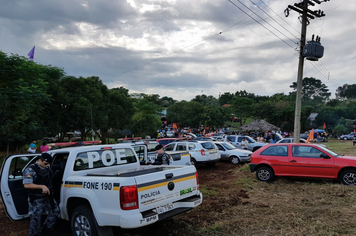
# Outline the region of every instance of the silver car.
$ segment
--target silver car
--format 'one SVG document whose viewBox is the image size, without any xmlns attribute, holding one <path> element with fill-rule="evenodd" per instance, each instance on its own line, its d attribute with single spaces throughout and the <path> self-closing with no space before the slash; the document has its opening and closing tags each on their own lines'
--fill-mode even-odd
<svg viewBox="0 0 356 236">
<path fill-rule="evenodd" d="M 242 162 L 250 162 L 250 157 L 252 152 L 248 150 L 236 148 L 235 146 L 227 142 L 214 142 L 215 144 L 218 148 L 221 155 L 221 160 L 227 160 L 236 165 Z"/>
<path fill-rule="evenodd" d="M 353 132 L 349 134 L 342 135 L 338 138 L 341 140 L 352 140 L 353 139 L 355 134 L 356 134 L 355 132 Z"/>
<path fill-rule="evenodd" d="M 294 141 L 294 139 L 292 138 L 284 138 L 276 142 L 279 143 L 293 143 Z M 300 143 L 307 143 L 307 141 L 305 139 L 301 138 L 300 139 Z M 325 148 L 326 146 L 326 145 L 318 143 L 316 143 L 316 144 Z M 312 142 L 311 144 L 313 144 Z"/>
</svg>

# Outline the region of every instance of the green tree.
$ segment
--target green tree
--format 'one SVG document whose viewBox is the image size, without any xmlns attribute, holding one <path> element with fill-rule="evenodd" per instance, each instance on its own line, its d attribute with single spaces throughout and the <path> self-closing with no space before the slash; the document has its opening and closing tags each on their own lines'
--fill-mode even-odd
<svg viewBox="0 0 356 236">
<path fill-rule="evenodd" d="M 201 115 L 201 120 L 199 123 L 200 125 L 204 125 L 204 127 L 223 127 L 225 122 L 227 119 L 228 118 L 224 112 L 222 108 L 217 107 L 214 105 L 206 105 L 208 106 L 204 106 L 203 112 Z"/>
<path fill-rule="evenodd" d="M 106 127 L 106 135 L 112 128 L 112 133 L 117 134 L 115 138 L 118 138 L 118 134 L 123 130 L 129 128 L 131 124 L 131 119 L 134 113 L 134 109 L 132 99 L 128 95 L 128 93 L 122 91 L 122 89 L 118 89 L 115 88 L 110 90 L 109 91 L 107 99 L 108 100 L 105 105 L 108 116 L 108 123 Z"/>
<path fill-rule="evenodd" d="M 216 98 L 211 95 L 207 96 L 203 94 L 204 95 L 198 95 L 190 101 L 194 101 L 199 103 L 204 106 L 211 105 L 215 106 L 219 106 L 219 102 Z"/>
<path fill-rule="evenodd" d="M 331 94 L 327 88 L 327 86 L 321 82 L 321 80 L 310 77 L 310 78 L 307 77 L 303 79 L 302 86 L 302 102 L 315 105 L 320 105 L 323 103 L 328 101 Z M 293 81 L 293 83 L 290 87 L 294 89 L 296 91 L 297 87 L 297 83 Z"/>
<path fill-rule="evenodd" d="M 342 85 L 344 86 L 339 86 L 336 91 L 336 98 L 339 99 L 345 99 L 343 98 L 350 99 L 355 99 L 356 97 L 356 84 L 350 84 L 352 85 L 346 84 Z"/>
<path fill-rule="evenodd" d="M 235 96 L 234 94 L 227 92 L 223 93 L 225 94 L 220 95 L 218 100 L 221 107 L 222 106 L 226 104 L 230 104 L 233 99 Z"/>
<path fill-rule="evenodd" d="M 0 108 L 0 143 L 7 146 L 7 151 L 11 147 L 18 150 L 24 145 L 33 140 L 42 138 L 47 131 L 46 125 L 50 122 L 51 115 L 47 110 L 50 106 L 52 101 L 48 86 L 52 74 L 56 74 L 60 76 L 63 73 L 62 70 L 54 67 L 40 65 L 33 62 L 26 58 L 15 55 L 8 56 L 4 53 L 0 51 L 0 97 L 1 101 Z"/>
<path fill-rule="evenodd" d="M 80 131 L 83 140 L 91 136 L 92 130 L 97 131 L 107 126 L 109 117 L 104 105 L 107 100 L 103 99 L 108 95 L 108 89 L 99 78 L 94 76 L 86 78 L 80 77 L 79 79 L 72 76 L 67 76 L 60 81 L 60 93 L 59 98 L 62 102 L 61 107 L 62 105 L 61 133 L 63 134 L 69 131 Z M 102 138 L 102 132 L 97 134 Z M 105 139 L 101 140 L 105 142 Z"/>
<path fill-rule="evenodd" d="M 176 100 L 174 100 L 174 99 L 170 97 L 165 96 L 161 98 L 161 103 L 162 107 L 168 107 L 172 105 L 178 101 Z"/>
<path fill-rule="evenodd" d="M 234 112 L 234 116 L 238 118 L 240 121 L 240 125 L 241 127 L 244 123 L 245 124 L 247 118 L 251 117 L 253 114 L 253 110 L 251 109 L 253 105 L 254 103 L 255 105 L 255 100 L 252 99 L 247 97 L 235 97 L 232 101 L 231 103 L 232 107 L 232 111 Z"/>
<path fill-rule="evenodd" d="M 337 124 L 334 128 L 334 133 L 338 135 L 341 135 L 346 133 L 347 131 L 346 127 L 345 126 L 341 124 Z"/>
<path fill-rule="evenodd" d="M 132 118 L 132 129 L 134 133 L 135 136 L 140 136 L 142 137 L 147 135 L 151 135 L 155 134 L 157 130 L 158 130 L 162 127 L 162 123 L 160 119 L 157 114 L 159 109 L 160 109 L 159 106 L 154 103 L 150 102 L 145 99 L 139 99 L 133 103 L 135 112 Z"/>
<path fill-rule="evenodd" d="M 328 127 L 334 127 L 339 123 L 340 117 L 345 117 L 346 113 L 347 113 L 345 109 L 341 107 L 337 107 L 323 106 L 325 107 L 322 107 L 318 110 L 318 114 L 315 119 L 315 123 L 317 127 L 323 126 L 324 122 Z"/>
<path fill-rule="evenodd" d="M 180 101 L 182 102 L 178 102 L 171 106 L 167 108 L 167 118 L 168 122 L 175 123 L 179 123 L 180 126 L 188 126 L 195 127 L 199 126 L 200 122 L 202 122 L 202 115 L 204 111 L 204 107 L 199 103 L 194 101 L 186 102 L 188 101 Z"/>
</svg>

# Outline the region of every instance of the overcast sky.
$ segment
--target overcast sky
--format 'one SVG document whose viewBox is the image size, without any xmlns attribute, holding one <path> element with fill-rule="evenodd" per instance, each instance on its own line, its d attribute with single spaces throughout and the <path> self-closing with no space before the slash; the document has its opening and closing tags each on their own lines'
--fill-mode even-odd
<svg viewBox="0 0 356 236">
<path fill-rule="evenodd" d="M 59 1 L 47 0 L 2 0 L 0 11 L 0 50 L 9 55 L 13 53 L 25 57 L 35 44 L 34 62 L 42 64 L 60 67 L 69 75 L 79 77 L 98 76 L 108 88 L 125 86 L 131 94 L 136 92 L 171 97 L 177 100 L 190 100 L 197 95 L 211 95 L 218 98 L 219 94 L 243 90 L 258 95 L 271 95 L 283 92 L 287 94 L 291 91 L 290 85 L 297 80 L 298 62 L 299 52 L 297 51 L 301 28 L 299 13 L 291 10 L 286 18 L 283 10 L 301 0 L 219 0 L 63 0 Z M 325 48 L 324 57 L 317 62 L 305 61 L 304 77 L 314 77 L 326 84 L 334 97 L 337 87 L 346 83 L 355 85 L 356 45 L 355 35 L 356 23 L 355 18 L 356 0 L 331 0 L 308 8 L 325 11 L 325 17 L 310 20 L 307 30 L 307 40 L 311 40 L 313 34 L 321 36 L 321 43 Z"/>
</svg>

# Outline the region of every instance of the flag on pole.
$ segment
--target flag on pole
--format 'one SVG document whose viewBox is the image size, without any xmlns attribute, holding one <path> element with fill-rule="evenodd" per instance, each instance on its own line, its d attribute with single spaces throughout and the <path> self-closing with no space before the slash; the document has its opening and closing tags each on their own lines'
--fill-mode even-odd
<svg viewBox="0 0 356 236">
<path fill-rule="evenodd" d="M 327 128 L 325 122 L 323 125 L 323 129 L 325 130 Z"/>
<path fill-rule="evenodd" d="M 35 45 L 28 54 L 30 60 L 33 60 L 34 59 L 35 47 Z"/>
<path fill-rule="evenodd" d="M 314 130 L 313 128 L 309 134 L 308 139 L 307 137 L 306 143 L 308 143 L 314 139 Z"/>
</svg>

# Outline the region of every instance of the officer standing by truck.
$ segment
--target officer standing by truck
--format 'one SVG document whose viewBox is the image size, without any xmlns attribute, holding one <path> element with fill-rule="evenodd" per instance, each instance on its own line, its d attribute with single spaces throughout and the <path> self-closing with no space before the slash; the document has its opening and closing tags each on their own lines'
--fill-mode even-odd
<svg viewBox="0 0 356 236">
<path fill-rule="evenodd" d="M 158 144 L 155 148 L 157 154 L 158 154 L 156 159 L 154 163 L 151 164 L 155 165 L 169 165 L 170 163 L 170 155 L 165 152 L 162 145 Z"/>
<path fill-rule="evenodd" d="M 59 235 L 52 230 L 53 225 L 54 225 L 59 214 L 58 206 L 56 202 L 53 198 L 51 179 L 53 174 L 50 168 L 50 164 L 53 159 L 51 155 L 47 153 L 42 153 L 39 159 L 36 163 L 31 165 L 24 171 L 23 176 L 24 177 L 23 181 L 24 187 L 28 190 L 29 196 L 29 211 L 30 217 L 29 236 L 43 235 L 50 236 Z M 40 234 L 41 216 L 44 211 L 47 211 L 48 213 L 47 217 L 44 223 L 42 233 Z"/>
</svg>

